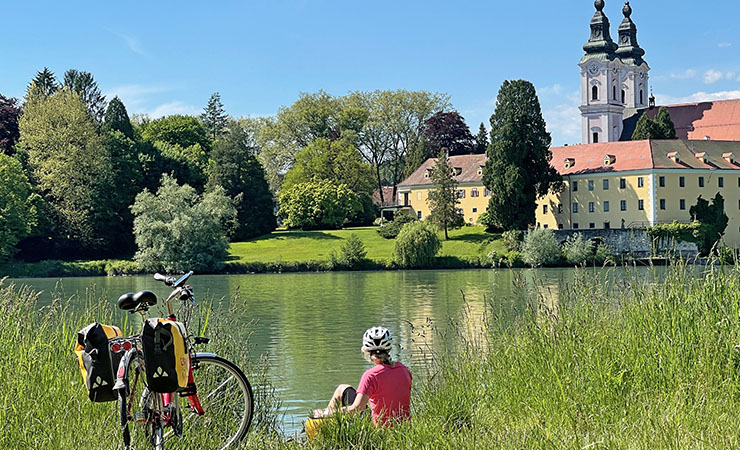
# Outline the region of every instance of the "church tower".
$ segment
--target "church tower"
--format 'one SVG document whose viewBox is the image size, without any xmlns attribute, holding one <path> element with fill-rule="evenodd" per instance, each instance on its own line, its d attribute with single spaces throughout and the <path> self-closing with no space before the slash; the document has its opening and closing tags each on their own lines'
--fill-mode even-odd
<svg viewBox="0 0 740 450">
<path fill-rule="evenodd" d="M 637 27 L 631 19 L 632 9 L 628 0 L 623 9 L 624 19 L 619 27 L 619 44 L 616 54 L 624 65 L 623 72 L 622 92 L 624 107 L 633 111 L 625 112 L 634 114 L 634 110 L 647 108 L 649 100 L 648 73 L 650 68 L 643 58 L 645 52 L 639 45 L 637 41 Z"/>
<path fill-rule="evenodd" d="M 607 16 L 603 13 L 604 0 L 595 0 L 594 4 L 596 11 L 590 23 L 591 32 L 589 40 L 583 47 L 585 53 L 579 64 L 581 71 L 581 90 L 582 100 L 580 108 L 582 119 L 582 143 L 587 144 L 602 142 L 618 141 L 622 133 L 625 104 L 622 100 L 623 74 L 623 65 L 616 54 L 620 47 L 612 41 L 610 34 L 610 25 Z"/>
</svg>

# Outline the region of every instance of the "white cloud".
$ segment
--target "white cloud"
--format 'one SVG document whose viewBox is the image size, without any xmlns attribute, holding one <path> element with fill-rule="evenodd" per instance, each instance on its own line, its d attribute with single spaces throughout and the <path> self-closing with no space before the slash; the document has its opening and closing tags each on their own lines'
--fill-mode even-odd
<svg viewBox="0 0 740 450">
<path fill-rule="evenodd" d="M 697 71 L 693 69 L 688 69 L 682 72 L 672 72 L 669 76 L 674 79 L 689 79 L 693 78 L 697 75 Z"/>
<path fill-rule="evenodd" d="M 720 42 L 718 45 L 719 48 L 728 48 L 732 46 L 733 44 L 729 42 Z"/>
<path fill-rule="evenodd" d="M 124 41 L 124 42 L 129 49 L 131 51 L 142 56 L 150 56 L 146 50 L 142 47 L 137 38 L 123 33 L 112 32 L 117 36 Z"/>
<path fill-rule="evenodd" d="M 733 90 L 731 91 L 722 91 L 710 93 L 706 92 L 697 92 L 688 96 L 682 97 L 676 97 L 659 94 L 656 95 L 656 103 L 659 105 L 664 105 L 688 103 L 693 103 L 707 101 L 734 99 L 740 98 L 740 90 Z"/>
<path fill-rule="evenodd" d="M 724 73 L 713 69 L 709 69 L 711 70 L 706 71 L 704 75 L 704 82 L 707 84 L 712 84 L 719 81 L 724 78 Z"/>
<path fill-rule="evenodd" d="M 175 114 L 190 115 L 196 115 L 200 113 L 200 109 L 194 106 L 186 104 L 181 101 L 174 101 L 157 106 L 146 114 L 152 118 L 157 118 Z"/>
<path fill-rule="evenodd" d="M 172 87 L 157 85 L 147 85 L 132 84 L 128 85 L 121 85 L 103 93 L 109 100 L 116 96 L 121 99 L 128 109 L 133 110 L 141 110 L 150 100 L 152 96 L 161 93 L 174 90 Z"/>
<path fill-rule="evenodd" d="M 580 92 L 576 90 L 570 92 L 558 84 L 538 89 L 538 95 L 540 98 L 543 110 L 543 116 L 547 125 L 547 130 L 552 134 L 553 146 L 557 146 L 565 144 L 576 144 L 581 142 L 581 116 L 578 107 L 581 103 Z"/>
</svg>

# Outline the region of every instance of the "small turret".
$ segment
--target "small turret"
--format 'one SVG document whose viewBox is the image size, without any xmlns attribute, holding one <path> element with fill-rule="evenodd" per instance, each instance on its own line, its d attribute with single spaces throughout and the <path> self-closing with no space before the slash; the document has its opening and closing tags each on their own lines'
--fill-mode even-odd
<svg viewBox="0 0 740 450">
<path fill-rule="evenodd" d="M 618 29 L 619 36 L 618 38 L 619 44 L 616 52 L 617 56 L 621 59 L 624 64 L 634 66 L 640 66 L 644 62 L 642 58 L 646 53 L 639 45 L 637 41 L 637 28 L 631 18 L 632 9 L 628 0 L 623 9 L 624 18 Z"/>
<path fill-rule="evenodd" d="M 585 54 L 582 59 L 581 63 L 593 58 L 605 61 L 611 61 L 616 59 L 616 52 L 618 45 L 612 41 L 610 34 L 610 23 L 603 11 L 605 5 L 604 0 L 595 0 L 594 4 L 596 11 L 590 23 L 591 34 L 589 40 L 583 47 Z"/>
</svg>

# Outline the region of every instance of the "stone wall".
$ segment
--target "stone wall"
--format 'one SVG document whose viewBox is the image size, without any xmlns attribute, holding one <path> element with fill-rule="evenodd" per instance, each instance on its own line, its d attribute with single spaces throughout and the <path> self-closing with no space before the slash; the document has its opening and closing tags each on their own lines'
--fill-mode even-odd
<svg viewBox="0 0 740 450">
<path fill-rule="evenodd" d="M 559 242 L 563 242 L 572 235 L 577 234 L 581 234 L 585 239 L 593 241 L 596 243 L 604 243 L 612 248 L 612 253 L 616 255 L 628 255 L 636 258 L 640 258 L 652 256 L 651 241 L 645 229 L 588 229 L 584 230 L 552 230 Z M 678 242 L 680 243 L 666 245 L 672 254 L 679 254 L 684 257 L 689 258 L 697 257 L 698 251 L 696 243 Z M 665 252 L 666 248 L 660 248 L 661 252 Z"/>
</svg>

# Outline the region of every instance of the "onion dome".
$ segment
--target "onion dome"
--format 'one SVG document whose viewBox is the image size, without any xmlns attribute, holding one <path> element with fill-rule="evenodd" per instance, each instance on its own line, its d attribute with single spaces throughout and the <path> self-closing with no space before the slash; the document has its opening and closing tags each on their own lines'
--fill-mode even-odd
<svg viewBox="0 0 740 450">
<path fill-rule="evenodd" d="M 611 38 L 610 33 L 610 26 L 608 18 L 603 12 L 605 4 L 604 0 L 595 0 L 594 4 L 596 11 L 590 23 L 591 34 L 589 40 L 583 47 L 585 54 L 582 59 L 581 63 L 593 58 L 599 59 L 603 61 L 610 61 L 616 58 L 615 52 L 618 47 Z"/>
</svg>

